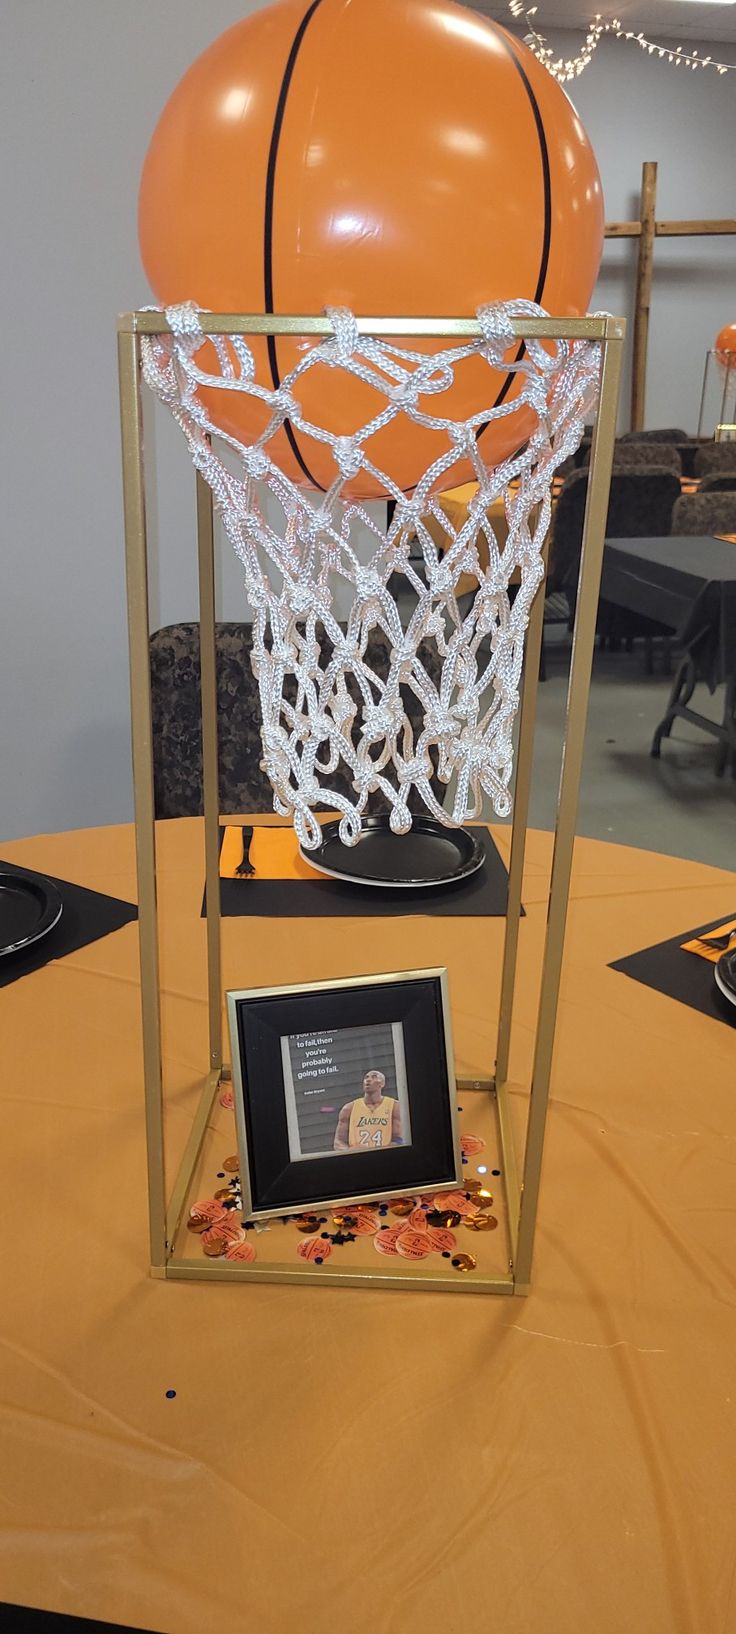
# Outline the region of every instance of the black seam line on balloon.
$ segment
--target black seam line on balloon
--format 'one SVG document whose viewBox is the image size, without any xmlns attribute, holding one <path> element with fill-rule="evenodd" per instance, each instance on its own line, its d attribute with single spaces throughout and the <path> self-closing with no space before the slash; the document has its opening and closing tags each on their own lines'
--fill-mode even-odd
<svg viewBox="0 0 736 1634">
<path fill-rule="evenodd" d="M 267 165 L 266 181 L 264 232 L 264 292 L 266 313 L 273 313 L 273 213 L 277 156 L 289 90 L 298 54 L 308 25 L 323 0 L 313 0 L 298 28 L 291 46 L 277 100 Z M 321 492 L 326 491 L 316 480 L 304 460 L 290 422 L 287 418 L 283 423 L 287 438 L 300 467 L 310 483 Z M 267 350 L 274 388 L 278 391 L 281 381 L 278 366 L 275 336 L 268 336 Z"/>
<path fill-rule="evenodd" d="M 538 104 L 525 69 L 502 31 L 496 28 L 490 24 L 520 75 L 529 100 L 536 128 L 539 143 L 543 177 L 544 201 L 544 228 L 541 257 L 534 302 L 540 304 L 548 270 L 551 242 L 551 180 L 549 154 L 544 128 Z M 509 373 L 495 400 L 494 409 L 502 404 L 514 380 L 514 373 Z M 514 360 L 517 364 L 524 355 L 526 345 L 522 340 Z M 489 422 L 485 422 L 476 432 L 476 443 L 488 427 Z"/>
</svg>

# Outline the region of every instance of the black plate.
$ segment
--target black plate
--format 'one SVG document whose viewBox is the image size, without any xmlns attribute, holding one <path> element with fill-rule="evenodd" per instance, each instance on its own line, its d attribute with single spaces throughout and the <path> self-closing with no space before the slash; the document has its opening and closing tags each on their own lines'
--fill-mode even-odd
<svg viewBox="0 0 736 1634">
<path fill-rule="evenodd" d="M 9 956 L 26 948 L 47 934 L 56 925 L 62 913 L 63 904 L 56 886 L 43 876 L 27 874 L 24 870 L 0 870 L 0 957 Z"/>
<path fill-rule="evenodd" d="M 736 1006 L 736 948 L 722 954 L 714 968 L 715 981 L 721 993 L 732 1005 Z"/>
<path fill-rule="evenodd" d="M 361 837 L 353 848 L 343 845 L 339 838 L 339 821 L 331 821 L 323 825 L 321 846 L 309 851 L 300 848 L 303 859 L 311 867 L 334 878 L 365 886 L 405 889 L 454 884 L 466 879 L 484 865 L 485 857 L 482 846 L 471 830 L 446 828 L 431 816 L 414 816 L 412 830 L 407 835 L 394 835 L 390 829 L 388 815 L 364 817 Z"/>
</svg>

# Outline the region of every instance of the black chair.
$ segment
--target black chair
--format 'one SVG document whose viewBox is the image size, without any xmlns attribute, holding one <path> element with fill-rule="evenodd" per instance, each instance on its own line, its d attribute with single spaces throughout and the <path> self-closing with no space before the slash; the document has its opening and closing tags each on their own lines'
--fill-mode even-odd
<svg viewBox="0 0 736 1634">
<path fill-rule="evenodd" d="M 606 528 L 607 537 L 653 537 L 669 534 L 673 504 L 680 494 L 680 482 L 674 471 L 654 468 L 613 471 Z M 558 497 L 553 517 L 547 591 L 563 591 L 568 601 L 570 620 L 574 620 L 589 470 L 579 469 L 566 479 Z M 616 606 L 601 599 L 598 610 L 597 629 L 601 644 L 614 648 L 623 642 L 630 651 L 635 639 L 643 638 L 646 644 L 647 669 L 651 672 L 653 661 L 653 639 L 664 640 L 666 660 L 668 664 L 671 630 L 659 622 Z"/>
<path fill-rule="evenodd" d="M 676 444 L 681 463 L 682 475 L 687 478 L 693 478 L 695 474 L 695 460 L 699 449 L 702 445 L 701 441 L 693 438 L 684 443 Z"/>
<path fill-rule="evenodd" d="M 198 623 L 170 625 L 150 635 L 155 814 L 159 818 L 202 815 L 203 808 L 200 657 Z M 261 766 L 260 707 L 257 682 L 251 667 L 252 630 L 249 624 L 225 622 L 216 625 L 217 705 L 220 809 L 223 814 L 273 811 L 273 791 Z M 382 679 L 388 674 L 389 646 L 383 633 L 374 629 L 368 641 L 368 663 Z M 419 654 L 434 684 L 438 683 L 442 663 L 433 643 L 424 642 Z M 407 714 L 416 734 L 421 727 L 422 709 L 412 690 L 401 689 Z M 352 796 L 353 791 L 347 771 L 340 768 L 327 780 L 330 787 Z M 368 811 L 379 812 L 390 809 L 384 795 L 369 796 Z M 413 789 L 407 801 L 412 810 L 425 810 L 421 796 Z M 435 777 L 431 784 L 440 803 L 446 788 Z M 348 680 L 348 689 L 357 703 L 361 696 L 354 681 Z M 296 686 L 291 686 L 291 702 L 296 699 Z M 327 795 L 323 807 L 330 809 Z"/>
<path fill-rule="evenodd" d="M 733 491 L 736 487 L 736 453 L 734 459 L 734 468 L 730 472 L 712 473 L 701 478 L 698 488 L 698 493 Z"/>
<path fill-rule="evenodd" d="M 663 536 L 670 532 L 672 508 L 680 493 L 680 482 L 673 471 L 655 467 L 614 472 L 612 476 L 606 530 L 607 537 L 644 537 Z M 548 590 L 563 590 L 573 599 L 578 575 L 589 473 L 587 468 L 581 468 L 566 478 L 558 497 L 553 515 L 548 582 Z M 571 600 L 570 613 L 574 612 L 574 599 Z"/>
<path fill-rule="evenodd" d="M 563 589 L 550 591 L 548 578 L 544 603 L 539 675 L 540 682 L 547 681 L 547 647 L 545 641 L 545 631 L 549 628 L 555 626 L 565 626 L 569 631 L 572 627 L 569 601 Z"/>
</svg>

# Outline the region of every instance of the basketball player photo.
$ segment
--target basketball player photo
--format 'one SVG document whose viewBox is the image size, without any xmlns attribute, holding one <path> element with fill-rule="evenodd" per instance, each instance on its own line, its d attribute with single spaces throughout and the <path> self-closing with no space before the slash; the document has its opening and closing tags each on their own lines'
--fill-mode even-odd
<svg viewBox="0 0 736 1634">
<path fill-rule="evenodd" d="M 401 1127 L 401 1110 L 398 1100 L 385 1094 L 386 1080 L 382 1072 L 372 1069 L 364 1076 L 361 1095 L 354 1100 L 346 1103 L 341 1110 L 333 1143 L 335 1151 L 369 1150 L 402 1144 Z"/>
<path fill-rule="evenodd" d="M 284 1036 L 281 1042 L 290 1155 L 293 1159 L 375 1152 L 410 1144 L 409 1113 L 402 1024 L 388 1022 L 371 1025 Z"/>
</svg>

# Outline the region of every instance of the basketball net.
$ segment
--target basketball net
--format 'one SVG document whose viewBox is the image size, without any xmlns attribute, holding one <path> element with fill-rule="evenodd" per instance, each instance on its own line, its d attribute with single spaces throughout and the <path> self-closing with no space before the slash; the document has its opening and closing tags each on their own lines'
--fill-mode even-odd
<svg viewBox="0 0 736 1634">
<path fill-rule="evenodd" d="M 410 831 L 409 791 L 417 790 L 429 813 L 449 828 L 481 815 L 484 795 L 501 818 L 511 812 L 512 736 L 530 607 L 544 575 L 542 549 L 550 523 L 552 476 L 581 443 L 585 417 L 597 399 L 601 355 L 597 343 L 527 341 L 519 362 L 508 362 L 509 348 L 518 351 L 511 320 L 547 316 L 532 302 L 522 300 L 478 309 L 479 338 L 428 354 L 360 335 L 349 310 L 327 309 L 335 333 L 309 348 L 273 391 L 256 384 L 253 354 L 243 337 L 211 337 L 220 373 L 205 373 L 197 364 L 208 317 L 190 304 L 165 310 L 172 333 L 142 339 L 143 377 L 182 427 L 196 468 L 208 482 L 227 534 L 244 567 L 246 592 L 253 612 L 252 664 L 259 688 L 264 769 L 273 787 L 275 812 L 291 816 L 300 845 L 308 851 L 321 842 L 315 805 L 340 812 L 339 836 L 347 846 L 358 842 L 369 796 L 381 790 L 389 805 L 392 832 Z M 339 437 L 302 417 L 299 383 L 314 368 L 342 369 L 384 394 L 386 407 L 355 433 Z M 368 444 L 374 433 L 402 417 L 446 436 L 446 446 L 408 495 L 371 460 Z M 467 360 L 478 357 L 521 380 L 513 399 L 493 406 L 498 384 L 489 373 L 489 403 L 463 422 L 432 415 L 432 397 L 448 390 Z M 298 486 L 274 463 L 268 442 L 284 423 L 330 447 L 335 461 L 335 481 L 323 495 Z M 271 415 L 264 431 L 249 445 L 219 430 L 202 403 L 201 388 L 248 394 Z M 535 429 L 523 447 L 494 468 L 484 461 L 476 434 L 524 406 L 532 411 Z M 460 458 L 470 466 L 478 485 L 461 526 L 453 528 L 439 502 L 438 489 Z M 385 531 L 344 488 L 361 471 L 380 483 L 396 509 Z M 381 678 L 371 666 L 369 637 L 377 628 L 390 645 L 389 675 Z M 501 498 L 509 535 L 502 550 L 486 514 Z M 415 735 L 402 700 L 408 689 L 420 703 L 423 725 Z M 411 607 L 403 620 L 388 584 L 401 574 Z M 235 475 L 211 443 L 213 436 L 237 455 L 242 474 Z M 346 628 L 336 612 L 336 589 L 353 592 Z M 461 578 L 476 587 L 469 610 L 460 610 L 457 588 Z M 328 786 L 338 768 L 348 773 L 351 798 Z M 429 642 L 441 663 L 437 684 L 422 657 Z M 434 774 L 448 787 L 447 806 L 441 805 L 430 783 Z M 430 519 L 447 542 L 440 551 L 429 530 Z M 487 542 L 488 564 L 481 565 L 480 534 Z"/>
</svg>

